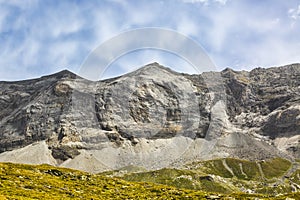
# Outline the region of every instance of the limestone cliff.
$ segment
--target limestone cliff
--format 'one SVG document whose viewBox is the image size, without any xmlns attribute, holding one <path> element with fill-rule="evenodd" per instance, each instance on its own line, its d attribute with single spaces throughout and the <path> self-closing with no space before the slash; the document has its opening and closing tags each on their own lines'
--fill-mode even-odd
<svg viewBox="0 0 300 200">
<path fill-rule="evenodd" d="M 37 79 L 14 82 L 0 82 L 0 161 L 7 161 L 31 163 L 46 163 L 97 172 L 132 165 L 142 166 L 151 169 L 155 169 L 170 166 L 180 166 L 187 162 L 218 157 L 235 157 L 255 160 L 279 156 L 291 159 L 300 158 L 300 64 L 265 69 L 257 68 L 249 72 L 226 69 L 221 72 L 209 72 L 193 75 L 177 73 L 156 63 L 152 63 L 133 72 L 116 78 L 95 82 L 86 80 L 68 71 L 64 71 Z"/>
</svg>

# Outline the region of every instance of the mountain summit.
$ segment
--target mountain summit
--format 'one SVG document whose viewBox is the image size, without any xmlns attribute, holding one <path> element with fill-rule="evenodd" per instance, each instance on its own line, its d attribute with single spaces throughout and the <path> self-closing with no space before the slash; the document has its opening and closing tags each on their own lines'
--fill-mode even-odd
<svg viewBox="0 0 300 200">
<path fill-rule="evenodd" d="M 264 69 L 260 67 L 249 72 L 226 69 L 221 72 L 209 72 L 197 75 L 180 74 L 156 63 L 152 63 L 135 71 L 116 78 L 94 82 L 81 78 L 71 72 L 64 71 L 38 79 L 14 82 L 0 82 L 0 161 L 18 162 L 38 164 L 43 163 L 79 169 L 91 172 L 98 172 L 130 166 L 141 166 L 148 169 L 156 169 L 170 166 L 177 167 L 193 161 L 227 157 L 233 157 L 254 160 L 261 160 L 274 157 L 281 157 L 292 160 L 300 158 L 300 97 L 300 64 Z"/>
</svg>

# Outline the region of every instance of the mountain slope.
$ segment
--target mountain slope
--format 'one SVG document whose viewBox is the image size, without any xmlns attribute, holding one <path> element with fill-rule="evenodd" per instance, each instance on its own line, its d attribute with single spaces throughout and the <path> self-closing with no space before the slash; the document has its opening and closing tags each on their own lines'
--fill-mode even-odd
<svg viewBox="0 0 300 200">
<path fill-rule="evenodd" d="M 45 165 L 36 166 L 5 163 L 0 163 L 0 198 L 3 199 L 81 199 L 151 199 L 160 197 L 177 198 L 203 198 L 206 196 L 210 196 L 210 194 L 204 192 L 198 191 L 183 190 L 172 187 L 165 186 L 148 183 L 134 183 L 114 178 L 108 178 L 103 176 L 90 174 L 78 171 Z"/>
<path fill-rule="evenodd" d="M 119 178 L 114 178 L 63 168 L 46 165 L 30 165 L 6 163 L 0 163 L 0 199 L 258 199 L 299 199 L 300 193 L 290 193 L 278 195 L 264 194 L 250 194 L 239 192 L 227 194 L 216 192 L 208 192 L 190 189 L 182 189 L 175 187 L 152 183 L 142 182 L 133 182 L 125 181 Z M 180 187 L 189 183 L 186 179 L 189 179 L 196 172 L 186 172 L 179 170 L 161 170 L 163 177 L 167 180 L 176 177 Z M 214 190 L 218 189 L 210 176 L 202 176 L 196 177 L 207 190 Z M 150 172 L 154 175 L 160 175 L 159 172 Z"/>
<path fill-rule="evenodd" d="M 292 160 L 300 158 L 299 142 L 300 124 L 300 64 L 265 69 L 258 68 L 249 72 L 243 71 L 239 72 L 227 69 L 221 72 L 208 72 L 197 75 L 180 74 L 162 66 L 157 63 L 152 63 L 134 72 L 112 79 L 94 82 L 83 79 L 70 72 L 65 71 L 38 79 L 15 82 L 0 82 L 0 155 L 0 161 L 7 161 L 29 163 L 44 163 L 84 170 L 95 173 L 107 170 L 113 170 L 132 165 L 152 169 L 158 169 L 166 167 L 181 167 L 185 164 L 193 161 L 227 157 L 232 157 L 251 160 L 260 160 L 281 157 Z"/>
<path fill-rule="evenodd" d="M 154 171 L 138 172 L 129 172 L 125 169 L 103 173 L 103 175 L 120 177 L 128 181 L 146 182 L 150 182 L 173 186 L 180 188 L 199 190 L 208 192 L 231 193 L 235 192 L 256 193 L 275 195 L 300 191 L 300 186 L 298 185 L 299 179 L 297 176 L 298 171 L 293 171 L 289 161 L 278 158 L 265 161 L 252 162 L 238 159 L 227 158 L 225 159 L 218 159 L 191 163 L 180 169 L 174 169 L 166 168 Z M 299 171 L 299 163 L 296 164 Z M 291 172 L 290 176 L 286 175 Z"/>
</svg>

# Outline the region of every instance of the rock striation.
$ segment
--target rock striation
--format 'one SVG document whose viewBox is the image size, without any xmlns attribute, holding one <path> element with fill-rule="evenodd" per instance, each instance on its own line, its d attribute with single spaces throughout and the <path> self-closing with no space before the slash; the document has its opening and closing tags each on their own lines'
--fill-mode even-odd
<svg viewBox="0 0 300 200">
<path fill-rule="evenodd" d="M 193 75 L 178 73 L 156 63 L 152 63 L 130 73 L 116 78 L 93 82 L 82 78 L 66 70 L 55 74 L 31 80 L 12 82 L 0 82 L 0 161 L 31 163 L 45 163 L 96 172 L 133 165 L 154 169 L 170 166 L 177 167 L 192 161 L 223 157 L 234 157 L 253 160 L 261 160 L 273 157 L 283 157 L 291 160 L 300 158 L 300 64 L 269 68 L 257 68 L 249 72 L 226 69 L 221 72 L 208 72 Z"/>
</svg>

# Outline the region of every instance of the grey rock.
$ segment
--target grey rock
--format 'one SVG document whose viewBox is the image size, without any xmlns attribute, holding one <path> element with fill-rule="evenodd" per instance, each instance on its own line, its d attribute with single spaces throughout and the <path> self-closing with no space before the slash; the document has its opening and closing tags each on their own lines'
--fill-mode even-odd
<svg viewBox="0 0 300 200">
<path fill-rule="evenodd" d="M 13 82 L 0 82 L 0 161 L 26 162 L 37 163 L 41 160 L 53 164 L 96 172 L 103 170 L 120 168 L 129 165 L 138 165 L 153 169 L 169 166 L 179 166 L 187 162 L 226 156 L 256 160 L 279 156 L 291 159 L 300 158 L 300 64 L 265 69 L 257 68 L 249 72 L 226 69 L 221 72 L 208 72 L 197 75 L 191 75 L 178 73 L 153 62 L 133 72 L 116 78 L 94 82 L 86 80 L 68 71 L 64 71 L 37 79 Z M 36 152 L 42 148 L 48 157 L 44 159 L 27 158 L 22 151 Z"/>
</svg>

